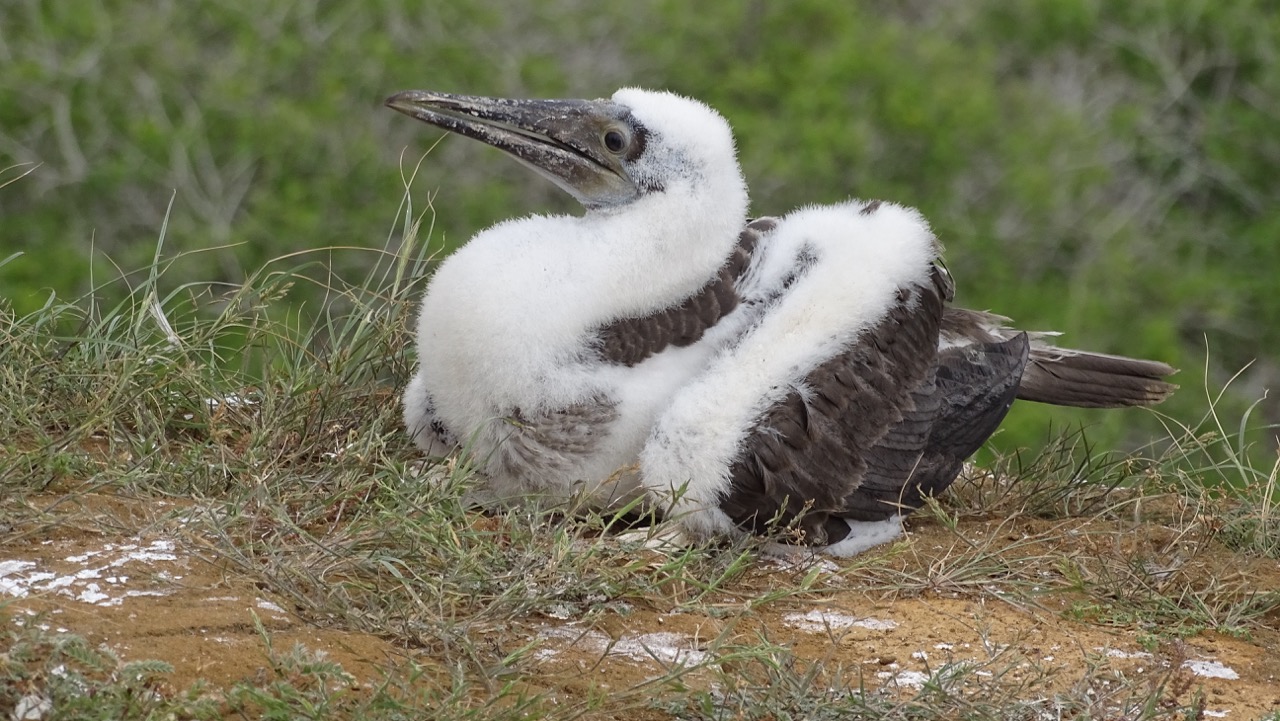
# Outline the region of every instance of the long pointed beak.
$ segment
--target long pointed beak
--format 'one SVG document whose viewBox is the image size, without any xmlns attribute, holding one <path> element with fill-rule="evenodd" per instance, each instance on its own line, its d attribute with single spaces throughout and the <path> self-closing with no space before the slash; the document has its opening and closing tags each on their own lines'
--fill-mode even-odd
<svg viewBox="0 0 1280 721">
<path fill-rule="evenodd" d="M 612 129 L 625 122 L 627 110 L 611 101 L 510 99 L 460 95 L 414 90 L 396 94 L 385 100 L 388 107 L 443 129 L 478 140 L 504 151 L 556 184 L 589 209 L 622 204 L 635 199 L 641 192 L 627 173 L 620 157 L 605 147 L 603 137 Z"/>
</svg>

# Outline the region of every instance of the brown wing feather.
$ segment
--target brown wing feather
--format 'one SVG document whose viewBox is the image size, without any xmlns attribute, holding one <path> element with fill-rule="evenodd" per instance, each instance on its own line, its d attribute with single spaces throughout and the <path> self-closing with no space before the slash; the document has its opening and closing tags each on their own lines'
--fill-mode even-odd
<svg viewBox="0 0 1280 721">
<path fill-rule="evenodd" d="M 772 524 L 796 524 L 803 542 L 813 544 L 833 543 L 844 526 L 842 520 L 850 496 L 867 477 L 868 459 L 890 431 L 914 410 L 913 391 L 931 380 L 947 281 L 942 270 L 934 268 L 930 284 L 900 288 L 898 303 L 853 346 L 819 365 L 805 377 L 804 382 L 763 415 L 747 438 L 743 451 L 730 468 L 731 488 L 719 506 L 740 527 L 757 533 L 768 531 Z"/>
<path fill-rule="evenodd" d="M 878 521 L 919 508 L 927 497 L 941 493 L 955 480 L 965 461 L 993 434 L 1013 404 L 1028 356 L 1028 337 L 1021 333 L 1008 341 L 978 344 L 941 351 L 932 376 L 912 392 L 913 406 L 867 457 L 868 471 L 863 483 L 849 495 L 842 515 L 853 520 Z"/>
<path fill-rule="evenodd" d="M 737 246 L 713 279 L 675 306 L 647 316 L 619 319 L 599 330 L 597 347 L 601 358 L 610 363 L 633 366 L 671 346 L 682 347 L 697 342 L 705 332 L 738 306 L 740 299 L 735 286 L 750 261 L 751 256 L 761 237 L 776 226 L 776 221 L 770 218 L 762 218 L 749 223 L 740 234 Z"/>
</svg>

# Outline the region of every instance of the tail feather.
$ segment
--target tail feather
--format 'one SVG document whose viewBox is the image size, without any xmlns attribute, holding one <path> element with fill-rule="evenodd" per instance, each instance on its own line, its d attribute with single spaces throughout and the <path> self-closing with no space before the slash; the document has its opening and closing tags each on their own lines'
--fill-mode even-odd
<svg viewBox="0 0 1280 721">
<path fill-rule="evenodd" d="M 1058 334 L 1048 332 L 1028 333 L 1032 345 L 1017 395 L 1019 399 L 1065 406 L 1092 408 L 1112 408 L 1155 405 L 1166 399 L 1178 386 L 1163 380 L 1178 371 L 1163 362 L 1056 347 L 1045 340 Z M 948 306 L 943 314 L 939 348 L 1006 341 L 1020 333 L 1008 325 L 1009 318 L 986 312 Z"/>
<path fill-rule="evenodd" d="M 1111 408 L 1155 405 L 1166 399 L 1178 386 L 1163 380 L 1177 370 L 1162 362 L 1052 347 L 1038 343 L 1033 346 L 1017 395 L 1019 399 L 1065 406 L 1092 408 Z"/>
</svg>

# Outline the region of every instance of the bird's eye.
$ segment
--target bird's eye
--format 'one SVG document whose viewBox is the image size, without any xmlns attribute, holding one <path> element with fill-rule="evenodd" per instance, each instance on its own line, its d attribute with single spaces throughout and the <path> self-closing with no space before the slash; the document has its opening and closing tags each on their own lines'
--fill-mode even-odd
<svg viewBox="0 0 1280 721">
<path fill-rule="evenodd" d="M 603 140 L 605 146 L 610 152 L 619 153 L 625 149 L 627 144 L 627 139 L 625 134 L 618 130 L 611 130 L 604 133 Z"/>
</svg>

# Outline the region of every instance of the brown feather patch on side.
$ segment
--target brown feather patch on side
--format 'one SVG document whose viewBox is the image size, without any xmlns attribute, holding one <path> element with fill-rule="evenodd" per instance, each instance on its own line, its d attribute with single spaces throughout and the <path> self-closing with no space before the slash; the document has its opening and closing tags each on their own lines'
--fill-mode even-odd
<svg viewBox="0 0 1280 721">
<path fill-rule="evenodd" d="M 862 334 L 852 346 L 810 371 L 799 385 L 760 417 L 730 470 L 731 487 L 719 506 L 743 530 L 765 534 L 774 528 L 792 528 L 800 542 L 819 546 L 839 540 L 848 527 L 839 519 L 849 497 L 867 477 L 867 456 L 914 407 L 911 392 L 931 378 L 947 281 L 936 267 L 928 286 L 907 286 L 907 300 L 892 307 L 885 318 Z"/>
<path fill-rule="evenodd" d="M 927 497 L 939 495 L 955 480 L 965 461 L 994 433 L 1013 403 L 1028 354 L 1027 334 L 1021 333 L 1006 342 L 974 344 L 939 352 L 932 378 L 913 392 L 914 407 L 869 455 L 867 479 L 848 497 L 843 516 L 858 521 L 878 521 L 919 508 Z"/>
<path fill-rule="evenodd" d="M 760 238 L 777 226 L 773 218 L 762 218 L 749 223 L 740 234 L 738 243 L 717 274 L 700 289 L 674 306 L 647 316 L 620 319 L 598 330 L 596 347 L 600 358 L 610 363 L 633 367 L 670 346 L 683 347 L 697 342 L 705 332 L 737 307 L 740 301 L 735 285 L 747 267 Z"/>
</svg>

